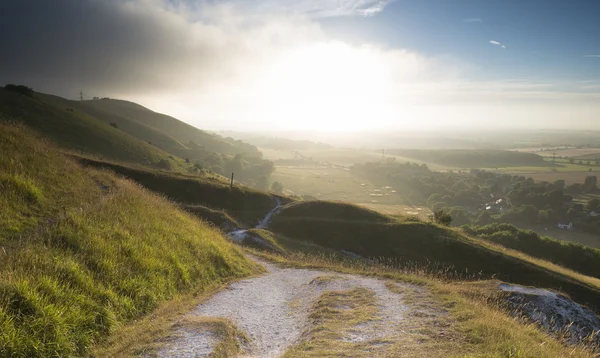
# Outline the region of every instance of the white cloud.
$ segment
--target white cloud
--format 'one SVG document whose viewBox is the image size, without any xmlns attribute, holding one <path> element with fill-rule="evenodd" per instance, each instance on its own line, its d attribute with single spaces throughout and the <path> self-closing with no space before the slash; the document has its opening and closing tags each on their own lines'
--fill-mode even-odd
<svg viewBox="0 0 600 358">
<path fill-rule="evenodd" d="M 489 41 L 489 43 L 495 45 L 499 46 L 504 49 L 506 49 L 506 46 L 499 42 L 494 40 L 490 40 L 492 41 Z"/>
<path fill-rule="evenodd" d="M 307 16 L 316 18 L 325 17 L 352 16 L 374 16 L 382 12 L 391 3 L 396 0 L 266 0 L 262 1 L 257 5 L 254 0 L 229 0 L 229 4 L 239 7 L 239 6 L 247 8 L 252 12 L 261 11 L 268 13 L 273 13 L 302 14 Z"/>
</svg>

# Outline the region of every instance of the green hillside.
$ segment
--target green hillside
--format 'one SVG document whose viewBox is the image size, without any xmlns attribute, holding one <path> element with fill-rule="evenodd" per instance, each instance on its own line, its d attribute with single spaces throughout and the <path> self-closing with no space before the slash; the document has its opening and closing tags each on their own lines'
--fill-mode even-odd
<svg viewBox="0 0 600 358">
<path fill-rule="evenodd" d="M 372 211 L 346 204 L 331 202 L 295 202 L 287 205 L 274 217 L 269 227 L 271 231 L 286 238 L 297 240 L 337 250 L 346 250 L 367 257 L 378 258 L 401 265 L 434 266 L 433 270 L 449 271 L 462 278 L 473 278 L 473 275 L 482 278 L 492 277 L 509 282 L 564 291 L 577 301 L 600 311 L 600 280 L 573 272 L 544 261 L 532 258 L 521 253 L 503 248 L 476 238 L 469 237 L 456 230 L 449 229 L 408 217 L 395 220 Z"/>
<path fill-rule="evenodd" d="M 77 159 L 84 165 L 103 169 L 107 169 L 135 181 L 148 189 L 161 194 L 175 202 L 188 206 L 200 205 L 215 210 L 224 212 L 247 225 L 253 225 L 276 205 L 275 196 L 285 204 L 292 200 L 287 198 L 273 195 L 244 186 L 237 185 L 230 187 L 229 182 L 214 177 L 190 175 L 152 171 L 140 168 L 136 168 L 107 162 L 82 158 Z M 198 214 L 201 210 L 194 210 Z M 206 218 L 212 218 L 211 214 Z"/>
<path fill-rule="evenodd" d="M 215 134 L 208 133 L 172 117 L 152 111 L 140 105 L 126 101 L 111 99 L 99 99 L 82 102 L 81 109 L 107 122 L 115 122 L 119 127 L 138 138 L 145 137 L 150 141 L 160 146 L 166 146 L 165 151 L 177 151 L 178 155 L 185 156 L 186 150 L 188 153 L 187 157 L 194 158 L 194 151 L 197 145 L 205 150 L 229 155 L 244 154 L 250 157 L 261 157 L 261 153 L 255 146 L 229 138 L 223 138 Z M 143 128 L 139 125 L 147 127 Z"/>
<path fill-rule="evenodd" d="M 15 92 L 0 88 L 0 121 L 15 121 L 23 123 L 43 134 L 67 149 L 97 155 L 108 159 L 133 163 L 156 168 L 182 168 L 183 161 L 176 158 L 169 158 L 169 154 L 156 147 L 136 138 L 93 117 L 73 106 L 76 102 L 66 100 L 59 97 L 34 93 L 31 97 Z"/>
<path fill-rule="evenodd" d="M 7 357 L 51 357 L 84 356 L 93 345 L 105 339 L 119 326 L 153 310 L 162 302 L 191 291 L 200 292 L 232 279 L 253 273 L 255 269 L 221 233 L 177 208 L 171 203 L 131 182 L 104 171 L 82 167 L 24 128 L 0 124 L 0 208 L 0 341 L 0 355 Z"/>
</svg>

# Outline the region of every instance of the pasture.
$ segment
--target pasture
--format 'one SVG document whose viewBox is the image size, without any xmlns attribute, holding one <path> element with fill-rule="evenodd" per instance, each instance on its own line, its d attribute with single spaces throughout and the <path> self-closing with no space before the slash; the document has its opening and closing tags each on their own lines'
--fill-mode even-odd
<svg viewBox="0 0 600 358">
<path fill-rule="evenodd" d="M 354 203 L 368 203 L 375 204 L 382 203 L 386 204 L 401 203 L 401 198 L 392 187 L 381 187 L 365 179 L 358 177 L 346 169 L 321 166 L 322 167 L 309 167 L 277 166 L 275 171 L 272 175 L 272 180 L 283 183 L 285 190 L 287 194 L 304 195 L 310 195 L 321 200 L 336 200 Z"/>
</svg>

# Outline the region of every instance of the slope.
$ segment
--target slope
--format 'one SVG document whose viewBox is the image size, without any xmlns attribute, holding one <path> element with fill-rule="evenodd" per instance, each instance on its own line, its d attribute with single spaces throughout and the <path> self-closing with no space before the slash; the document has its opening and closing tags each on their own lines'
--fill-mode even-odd
<svg viewBox="0 0 600 358">
<path fill-rule="evenodd" d="M 504 248 L 476 238 L 469 237 L 456 230 L 449 229 L 408 217 L 396 220 L 369 210 L 347 204 L 331 202 L 295 202 L 284 206 L 278 215 L 274 216 L 269 228 L 275 233 L 287 238 L 306 242 L 338 250 L 345 250 L 367 257 L 378 258 L 395 265 L 434 266 L 424 269 L 451 271 L 453 275 L 465 278 L 487 278 L 494 277 L 509 282 L 564 291 L 576 301 L 589 306 L 596 311 L 600 311 L 600 280 L 573 272 L 548 262 L 532 258 L 524 254 Z"/>
<path fill-rule="evenodd" d="M 254 266 L 216 230 L 178 209 L 166 200 L 143 189 L 134 183 L 104 171 L 83 167 L 57 151 L 54 147 L 21 126 L 11 126 L 0 123 L 0 201 L 0 334 L 0 356 L 20 357 L 85 356 L 92 345 L 107 338 L 119 326 L 149 312 L 162 302 L 191 291 L 200 292 L 235 278 L 254 273 Z"/>
<path fill-rule="evenodd" d="M 16 121 L 21 122 L 41 132 L 65 148 L 76 151 L 97 155 L 114 160 L 140 164 L 146 166 L 158 168 L 170 168 L 181 169 L 183 161 L 176 158 L 170 158 L 169 154 L 157 148 L 78 110 L 73 107 L 74 102 L 53 96 L 34 93 L 32 97 L 10 91 L 0 88 L 0 121 Z"/>
<path fill-rule="evenodd" d="M 83 102 L 82 110 L 92 113 L 100 119 L 111 120 L 118 124 L 132 123 L 132 121 L 162 133 L 163 137 L 150 140 L 157 143 L 165 143 L 172 146 L 173 150 L 194 149 L 194 144 L 189 145 L 191 141 L 206 150 L 214 152 L 232 155 L 243 153 L 251 157 L 261 157 L 261 153 L 255 146 L 229 138 L 223 138 L 215 134 L 208 133 L 170 116 L 154 112 L 140 105 L 126 101 L 105 98 Z M 134 127 L 128 124 L 129 133 L 137 137 L 146 135 L 140 127 Z"/>
</svg>

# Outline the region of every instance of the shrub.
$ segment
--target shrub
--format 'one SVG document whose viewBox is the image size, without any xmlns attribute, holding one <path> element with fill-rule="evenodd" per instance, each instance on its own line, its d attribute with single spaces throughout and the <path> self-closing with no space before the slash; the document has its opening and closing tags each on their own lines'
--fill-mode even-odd
<svg viewBox="0 0 600 358">
<path fill-rule="evenodd" d="M 33 89 L 26 86 L 21 85 L 7 84 L 4 88 L 7 90 L 21 94 L 25 95 L 29 97 L 33 97 L 34 92 Z"/>
</svg>

